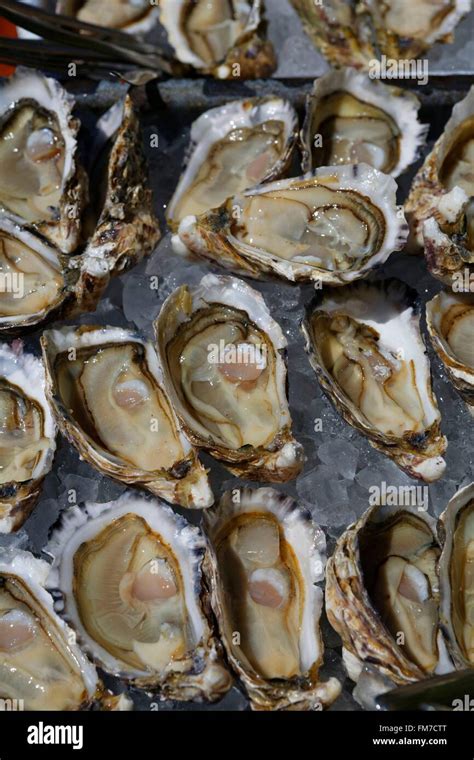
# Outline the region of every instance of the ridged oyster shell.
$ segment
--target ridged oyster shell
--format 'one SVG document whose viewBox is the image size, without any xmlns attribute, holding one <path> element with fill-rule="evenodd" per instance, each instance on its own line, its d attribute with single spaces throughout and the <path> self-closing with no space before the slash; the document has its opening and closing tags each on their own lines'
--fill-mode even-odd
<svg viewBox="0 0 474 760">
<path fill-rule="evenodd" d="M 446 466 L 442 456 L 448 443 L 440 431 L 440 414 L 431 385 L 430 366 L 419 325 L 420 309 L 417 294 L 398 280 L 381 282 L 360 283 L 341 289 L 325 289 L 321 299 L 311 304 L 302 326 L 310 361 L 322 386 L 344 419 L 368 437 L 371 445 L 390 457 L 411 476 L 430 482 L 441 477 Z"/>
<path fill-rule="evenodd" d="M 218 505 L 205 513 L 204 526 L 213 550 L 206 565 L 210 578 L 212 604 L 229 661 L 247 691 L 253 710 L 315 710 L 330 705 L 340 693 L 340 684 L 334 677 L 324 683 L 319 680 L 318 672 L 323 658 L 323 646 L 319 626 L 323 596 L 322 589 L 315 584 L 324 578 L 325 538 L 323 532 L 312 522 L 310 514 L 304 511 L 289 497 L 270 488 L 243 488 L 225 492 Z"/>
<path fill-rule="evenodd" d="M 364 162 L 385 173 L 397 178 L 417 158 L 420 147 L 424 144 L 427 127 L 419 122 L 417 116 L 420 103 L 412 93 L 371 79 L 368 75 L 350 68 L 344 68 L 331 71 L 315 80 L 311 93 L 307 96 L 305 120 L 301 132 L 301 141 L 303 153 L 302 168 L 305 173 L 319 166 L 323 166 Z M 315 142 L 316 134 L 320 139 Z"/>
<path fill-rule="evenodd" d="M 119 676 L 137 686 L 157 689 L 162 699 L 195 700 L 216 700 L 231 687 L 231 677 L 221 662 L 218 648 L 207 619 L 207 595 L 201 568 L 206 551 L 206 543 L 201 531 L 160 501 L 125 492 L 117 501 L 104 504 L 88 504 L 66 510 L 52 535 L 46 550 L 54 559 L 47 587 L 62 594 L 64 616 L 76 631 L 81 644 L 106 672 Z"/>
<path fill-rule="evenodd" d="M 40 710 L 76 710 L 90 706 L 99 686 L 96 670 L 83 654 L 76 643 L 74 633 L 54 611 L 52 596 L 44 589 L 50 565 L 15 546 L 0 547 L 0 625 L 2 645 L 0 649 L 0 696 L 18 705 L 10 709 Z"/>
<path fill-rule="evenodd" d="M 183 219 L 177 232 L 185 247 L 202 258 L 208 259 L 237 273 L 259 278 L 272 274 L 291 281 L 312 281 L 341 285 L 364 276 L 375 266 L 383 263 L 394 250 L 400 250 L 404 245 L 409 231 L 404 217 L 396 205 L 396 183 L 392 178 L 361 162 L 361 164 L 319 168 L 304 176 L 261 185 L 229 199 L 220 207 L 196 217 L 192 215 Z"/>
<path fill-rule="evenodd" d="M 165 387 L 186 434 L 193 444 L 209 452 L 232 472 L 248 478 L 281 483 L 295 477 L 303 466 L 303 449 L 291 434 L 291 419 L 287 397 L 287 375 L 285 357 L 286 340 L 278 324 L 273 320 L 261 295 L 241 280 L 208 274 L 194 287 L 182 286 L 173 292 L 164 303 L 155 324 L 156 338 L 163 368 Z"/>
<path fill-rule="evenodd" d="M 152 344 L 131 331 L 113 327 L 86 326 L 45 331 L 41 339 L 47 374 L 47 392 L 53 406 L 59 426 L 64 435 L 75 445 L 82 457 L 101 472 L 126 483 L 141 486 L 172 503 L 187 507 L 202 508 L 212 504 L 213 498 L 205 470 L 181 429 L 163 386 L 163 372 Z"/>
<path fill-rule="evenodd" d="M 232 101 L 222 106 L 205 111 L 192 125 L 185 168 L 167 209 L 167 220 L 170 227 L 175 231 L 184 217 L 190 214 L 197 215 L 218 206 L 231 196 L 261 182 L 273 180 L 283 176 L 290 165 L 296 142 L 298 123 L 297 115 L 289 102 L 281 98 L 270 96 L 265 98 L 254 98 Z"/>
</svg>

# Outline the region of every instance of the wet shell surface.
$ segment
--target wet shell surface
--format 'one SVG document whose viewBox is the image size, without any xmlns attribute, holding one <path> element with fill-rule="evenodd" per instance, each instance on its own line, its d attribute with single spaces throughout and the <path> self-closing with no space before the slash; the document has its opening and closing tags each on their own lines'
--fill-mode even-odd
<svg viewBox="0 0 474 760">
<path fill-rule="evenodd" d="M 219 206 L 229 197 L 261 182 L 273 180 L 282 176 L 289 167 L 296 142 L 298 123 L 297 115 L 289 102 L 279 97 L 268 97 L 233 101 L 222 106 L 206 111 L 192 124 L 186 166 L 167 210 L 167 220 L 170 227 L 176 231 L 181 220 L 190 214 L 197 215 Z"/>
<path fill-rule="evenodd" d="M 432 344 L 442 362 L 451 381 L 474 414 L 474 293 L 455 293 L 442 291 L 426 304 L 426 320 Z"/>
<path fill-rule="evenodd" d="M 385 262 L 392 252 L 403 248 L 409 231 L 404 217 L 396 205 L 396 183 L 392 178 L 365 164 L 322 167 L 302 177 L 265 184 L 228 199 L 221 207 L 196 217 L 192 215 L 184 218 L 179 227 L 179 238 L 186 249 L 203 258 L 208 259 L 237 273 L 259 278 L 274 274 L 289 281 L 313 281 L 341 285 L 365 276 L 376 266 Z"/>
<path fill-rule="evenodd" d="M 302 168 L 304 173 L 320 166 L 351 164 L 363 162 L 393 177 L 399 176 L 417 158 L 420 147 L 424 144 L 427 127 L 419 122 L 417 115 L 420 104 L 417 98 L 410 92 L 375 81 L 366 74 L 350 68 L 344 68 L 331 71 L 315 81 L 311 93 L 307 96 L 305 119 L 301 133 L 301 142 L 303 151 Z"/>
<path fill-rule="evenodd" d="M 193 444 L 208 451 L 212 456 L 224 463 L 231 472 L 248 478 L 274 482 L 283 482 L 295 477 L 302 468 L 304 459 L 302 447 L 292 436 L 290 415 L 287 397 L 286 340 L 279 325 L 273 320 L 261 295 L 241 280 L 208 274 L 194 287 L 182 286 L 172 293 L 165 302 L 155 323 L 156 337 L 164 374 L 165 388 L 186 434 Z"/>
<path fill-rule="evenodd" d="M 0 692 L 1 699 L 10 700 L 15 705 L 11 709 L 34 711 L 43 710 L 76 710 L 90 706 L 99 684 L 95 669 L 77 646 L 73 632 L 54 610 L 52 597 L 44 588 L 50 565 L 31 554 L 14 546 L 0 548 Z"/>
<path fill-rule="evenodd" d="M 208 507 L 213 501 L 206 471 L 199 461 L 196 452 L 182 432 L 163 385 L 163 373 L 153 345 L 132 332 L 121 328 L 85 326 L 45 331 L 41 340 L 48 381 L 47 388 L 61 431 L 76 447 L 82 457 L 101 472 L 126 483 L 143 487 L 173 504 L 197 508 Z"/>
<path fill-rule="evenodd" d="M 99 0 L 56 0 L 56 11 L 61 14 L 73 16 L 83 23 L 97 24 L 99 17 L 101 26 L 120 30 L 132 34 L 146 34 L 159 24 L 159 9 L 156 3 L 152 3 L 148 0 L 133 0 L 133 2 L 121 2 L 121 0 L 108 0 L 105 4 Z"/>
<path fill-rule="evenodd" d="M 50 406 L 45 394 L 45 374 L 42 362 L 33 355 L 23 352 L 21 343 L 11 348 L 5 344 L 0 344 L 0 456 L 1 460 L 0 475 L 0 533 L 8 533 L 18 529 L 30 514 L 40 494 L 43 479 L 51 469 L 56 446 L 56 426 Z"/>
<path fill-rule="evenodd" d="M 440 414 L 432 388 L 430 366 L 419 324 L 419 305 L 416 293 L 396 279 L 383 282 L 361 283 L 342 289 L 325 289 L 323 297 L 310 306 L 302 326 L 310 361 L 323 388 L 344 418 L 369 438 L 370 444 L 390 457 L 411 476 L 430 482 L 440 478 L 446 468 L 442 456 L 448 443 L 440 431 Z"/>
<path fill-rule="evenodd" d="M 0 209 L 33 232 L 38 233 L 66 254 L 72 252 L 81 241 L 81 216 L 87 200 L 87 183 L 84 171 L 78 164 L 76 155 L 78 123 L 72 116 L 73 98 L 65 92 L 57 81 L 32 70 L 19 67 L 13 77 L 4 82 L 0 88 L 0 159 L 2 166 L 0 181 Z"/>
<path fill-rule="evenodd" d="M 212 604 L 229 662 L 245 688 L 254 710 L 315 710 L 330 705 L 340 693 L 340 683 L 334 678 L 322 683 L 318 674 L 323 658 L 323 647 L 319 626 L 323 598 L 322 589 L 315 584 L 324 578 L 325 552 L 325 536 L 312 521 L 310 514 L 304 511 L 289 497 L 270 488 L 244 488 L 226 492 L 218 505 L 205 513 L 204 526 L 213 549 L 208 562 Z"/>
<path fill-rule="evenodd" d="M 118 500 L 104 504 L 86 504 L 83 508 L 73 507 L 63 514 L 60 522 L 52 534 L 47 550 L 54 560 L 48 582 L 49 589 L 61 592 L 63 603 L 62 613 L 77 633 L 80 643 L 106 672 L 123 678 L 137 686 L 157 689 L 162 699 L 195 700 L 216 700 L 230 688 L 232 679 L 222 664 L 207 618 L 207 596 L 201 569 L 206 550 L 206 543 L 201 531 L 160 501 L 139 496 L 130 492 L 122 495 Z"/>
</svg>

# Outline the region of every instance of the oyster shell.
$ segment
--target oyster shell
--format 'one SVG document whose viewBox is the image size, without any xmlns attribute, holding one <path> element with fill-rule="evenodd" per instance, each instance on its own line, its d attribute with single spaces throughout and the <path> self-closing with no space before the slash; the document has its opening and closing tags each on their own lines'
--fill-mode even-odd
<svg viewBox="0 0 474 760">
<path fill-rule="evenodd" d="M 441 516 L 439 525 L 440 539 L 443 549 L 439 564 L 440 589 L 441 593 L 441 621 L 450 651 L 458 668 L 474 667 L 474 583 L 473 579 L 474 543 L 474 482 L 456 493 Z"/>
<path fill-rule="evenodd" d="M 148 0 L 133 0 L 133 2 L 124 2 L 120 0 L 107 0 L 106 4 L 101 0 L 57 0 L 56 11 L 61 14 L 73 16 L 84 23 L 97 24 L 100 19 L 100 25 L 109 28 L 119 29 L 130 34 L 146 34 L 159 23 L 159 10 L 157 3 L 153 3 Z"/>
<path fill-rule="evenodd" d="M 162 370 L 153 346 L 133 332 L 114 327 L 84 326 L 46 331 L 41 339 L 48 380 L 47 388 L 61 431 L 77 448 L 81 456 L 101 472 L 126 483 L 139 485 L 174 504 L 197 508 L 208 507 L 213 501 L 205 470 L 199 461 L 196 452 L 182 432 L 163 386 Z"/>
<path fill-rule="evenodd" d="M 456 186 L 452 191 L 440 197 L 432 216 L 423 222 L 423 239 L 425 260 L 430 273 L 454 291 L 459 292 L 472 290 L 472 283 L 474 279 L 474 198 L 468 199 L 464 191 Z"/>
<path fill-rule="evenodd" d="M 298 122 L 297 116 L 289 101 L 274 96 L 233 101 L 223 106 L 211 109 L 202 114 L 192 125 L 187 164 L 167 209 L 167 220 L 170 227 L 175 231 L 181 220 L 189 214 L 198 215 L 220 205 L 230 196 L 258 183 L 275 179 L 283 175 L 290 164 L 296 141 Z"/>
<path fill-rule="evenodd" d="M 301 140 L 303 152 L 302 168 L 305 172 L 319 166 L 349 164 L 363 162 L 393 177 L 400 175 L 417 157 L 420 146 L 424 144 L 427 127 L 418 121 L 417 114 L 420 104 L 417 98 L 410 92 L 375 81 L 365 74 L 350 68 L 331 71 L 315 81 L 311 93 L 307 96 L 305 119 L 301 133 Z"/>
<path fill-rule="evenodd" d="M 276 68 L 276 60 L 272 45 L 262 36 L 265 26 L 263 18 L 264 6 L 263 0 L 171 0 L 159 0 L 160 22 L 167 32 L 168 40 L 174 49 L 176 58 L 181 62 L 189 65 L 202 73 L 208 73 L 220 79 L 243 79 L 268 78 Z"/>
<path fill-rule="evenodd" d="M 344 659 L 349 676 L 356 681 L 364 675 L 364 688 L 372 681 L 377 692 L 423 679 L 434 673 L 445 672 L 452 669 L 439 626 L 439 589 L 436 569 L 440 551 L 435 532 L 435 521 L 422 510 L 399 508 L 390 511 L 386 508 L 374 507 L 368 509 L 360 519 L 346 530 L 338 540 L 333 556 L 328 560 L 326 575 L 326 609 L 329 621 L 342 638 Z"/>
<path fill-rule="evenodd" d="M 14 547 L 0 547 L 0 694 L 3 699 L 18 701 L 18 709 L 33 710 L 77 710 L 90 704 L 99 685 L 95 669 L 82 653 L 75 642 L 74 633 L 55 612 L 52 599 L 45 589 L 45 583 L 49 570 L 48 564 L 29 553 Z"/>
<path fill-rule="evenodd" d="M 64 602 L 63 614 L 77 632 L 81 644 L 106 672 L 122 677 L 138 686 L 158 689 L 162 698 L 185 700 L 219 699 L 231 687 L 231 676 L 221 663 L 217 646 L 206 617 L 207 601 L 201 568 L 206 549 L 205 539 L 199 530 L 160 501 L 125 492 L 118 500 L 105 504 L 86 504 L 84 508 L 74 507 L 63 513 L 61 523 L 53 532 L 47 550 L 55 558 L 47 586 L 61 592 Z"/>
<path fill-rule="evenodd" d="M 322 589 L 315 585 L 324 578 L 325 552 L 325 538 L 323 532 L 312 522 L 310 514 L 304 511 L 289 497 L 270 488 L 243 488 L 225 492 L 218 506 L 204 513 L 204 526 L 213 548 L 207 566 L 210 578 L 212 604 L 229 661 L 245 687 L 254 710 L 277 709 L 308 710 L 330 705 L 340 693 L 340 684 L 334 677 L 322 684 L 318 674 L 323 657 L 323 646 L 319 626 L 323 596 Z"/>
<path fill-rule="evenodd" d="M 188 215 L 180 224 L 178 233 L 184 247 L 203 258 L 209 259 L 235 272 L 258 278 L 273 274 L 291 281 L 314 281 L 340 285 L 364 276 L 375 266 L 384 262 L 393 250 L 400 250 L 405 243 L 408 230 L 403 214 L 396 207 L 396 183 L 392 178 L 365 164 L 317 168 L 312 174 L 262 185 L 230 198 L 220 207 L 196 217 Z"/>
<path fill-rule="evenodd" d="M 164 374 L 165 388 L 187 435 L 193 444 L 208 451 L 232 472 L 249 478 L 273 482 L 286 481 L 296 476 L 303 466 L 303 449 L 291 434 L 291 419 L 287 400 L 285 350 L 287 343 L 279 325 L 273 320 L 261 295 L 241 280 L 209 274 L 195 287 L 181 286 L 171 294 L 165 302 L 155 323 L 156 336 Z"/>
<path fill-rule="evenodd" d="M 474 415 L 474 294 L 458 294 L 442 291 L 426 304 L 426 314 L 427 324 L 432 344 L 439 357 L 443 363 L 449 378 L 469 406 L 470 410 Z"/>
<path fill-rule="evenodd" d="M 311 305 L 302 326 L 310 361 L 323 388 L 344 418 L 368 437 L 371 445 L 390 457 L 411 476 L 430 482 L 441 477 L 446 466 L 442 456 L 448 443 L 440 431 L 440 414 L 431 385 L 430 366 L 419 325 L 419 305 L 416 293 L 399 281 L 390 280 L 371 284 L 360 283 L 343 289 L 326 289 L 321 301 Z"/>
<path fill-rule="evenodd" d="M 456 104 L 442 134 L 414 178 L 405 209 L 410 225 L 413 239 L 410 244 L 415 251 L 423 246 L 423 230 L 425 222 L 431 220 L 428 230 L 431 234 L 433 230 L 433 222 L 438 223 L 443 233 L 459 232 L 462 225 L 463 208 L 468 198 L 474 194 L 474 85 L 465 98 Z M 427 263 L 433 274 L 437 276 L 435 269 L 431 264 L 431 256 L 427 256 Z M 470 254 L 467 258 L 473 261 L 473 247 L 471 238 Z"/>
<path fill-rule="evenodd" d="M 45 395 L 45 374 L 42 362 L 31 354 L 23 353 L 21 344 L 11 348 L 5 344 L 0 344 L 0 533 L 8 533 L 18 529 L 30 514 L 40 494 L 43 479 L 51 468 L 56 446 L 56 427 L 51 409 Z"/>
<path fill-rule="evenodd" d="M 32 70 L 19 68 L 16 73 L 0 87 L 0 159 L 2 166 L 0 181 L 0 207 L 20 223 L 44 237 L 65 253 L 69 253 L 75 249 L 80 241 L 81 227 L 81 216 L 87 200 L 87 183 L 85 175 L 76 158 L 78 122 L 72 117 L 73 98 L 63 90 L 57 81 Z"/>
</svg>

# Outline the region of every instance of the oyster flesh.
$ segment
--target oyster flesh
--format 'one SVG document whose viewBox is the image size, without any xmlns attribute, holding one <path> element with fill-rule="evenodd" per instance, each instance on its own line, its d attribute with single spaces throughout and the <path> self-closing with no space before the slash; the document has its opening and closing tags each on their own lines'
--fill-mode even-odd
<svg viewBox="0 0 474 760">
<path fill-rule="evenodd" d="M 72 116 L 73 98 L 63 90 L 57 81 L 32 70 L 18 68 L 14 76 L 0 86 L 0 160 L 2 167 L 0 178 L 0 209 L 14 218 L 18 222 L 44 237 L 65 253 L 71 253 L 80 242 L 81 230 L 81 216 L 87 200 L 87 184 L 86 177 L 76 158 L 78 123 Z"/>
<path fill-rule="evenodd" d="M 451 654 L 458 668 L 474 667 L 474 488 L 474 482 L 456 493 L 441 516 L 439 525 L 440 539 L 443 548 L 439 564 L 441 603 L 441 621 Z"/>
<path fill-rule="evenodd" d="M 167 210 L 167 222 L 174 231 L 184 217 L 191 214 L 197 215 L 219 206 L 229 197 L 259 183 L 281 177 L 289 167 L 296 142 L 298 123 L 297 115 L 289 102 L 279 97 L 268 97 L 233 101 L 223 106 L 211 109 L 202 114 L 192 125 L 186 166 Z"/>
<path fill-rule="evenodd" d="M 194 700 L 216 700 L 231 687 L 231 676 L 221 663 L 217 645 L 206 618 L 207 602 L 201 567 L 206 551 L 206 541 L 199 530 L 158 500 L 125 493 L 116 501 L 104 504 L 86 504 L 82 509 L 76 506 L 63 513 L 61 521 L 52 534 L 47 551 L 54 559 L 48 587 L 61 592 L 64 603 L 63 614 L 76 631 L 81 644 L 106 672 L 125 678 L 136 686 L 156 688 L 163 699 Z"/>
<path fill-rule="evenodd" d="M 101 26 L 116 29 L 133 34 L 145 34 L 154 28 L 159 23 L 159 9 L 156 2 L 150 2 L 150 0 L 132 0 L 132 2 L 125 2 L 121 0 L 109 0 L 105 3 L 101 0 L 57 0 L 56 9 L 57 13 L 76 17 L 79 21 L 92 24 L 100 23 Z"/>
<path fill-rule="evenodd" d="M 268 78 L 276 68 L 276 60 L 272 44 L 263 37 L 265 29 L 263 0 L 159 0 L 160 22 L 166 31 L 169 42 L 174 49 L 177 60 L 194 68 L 202 73 L 208 73 L 219 79 L 245 79 Z"/>
<path fill-rule="evenodd" d="M 417 114 L 420 104 L 417 98 L 410 92 L 375 81 L 366 74 L 350 68 L 333 70 L 316 80 L 306 102 L 306 115 L 301 134 L 303 153 L 302 168 L 305 172 L 319 166 L 350 164 L 363 162 L 393 177 L 400 175 L 417 157 L 420 146 L 424 144 L 427 127 L 418 121 Z"/>
<path fill-rule="evenodd" d="M 324 578 L 325 552 L 325 538 L 323 533 L 312 521 L 310 514 L 304 511 L 289 497 L 270 488 L 243 488 L 225 492 L 218 506 L 205 512 L 204 525 L 213 549 L 208 562 L 212 594 L 211 601 L 229 661 L 245 687 L 254 710 L 277 709 L 308 710 L 329 706 L 340 694 L 340 684 L 334 677 L 324 683 L 319 680 L 318 673 L 323 657 L 323 647 L 319 626 L 323 596 L 322 589 L 315 584 Z"/>
<path fill-rule="evenodd" d="M 82 653 L 75 642 L 74 633 L 54 611 L 53 600 L 44 588 L 49 569 L 48 564 L 29 553 L 12 546 L 0 548 L 0 695 L 3 700 L 10 700 L 20 710 L 75 710 L 86 707 L 92 702 L 99 684 L 95 669 Z"/>
<path fill-rule="evenodd" d="M 196 452 L 182 432 L 163 386 L 162 370 L 153 345 L 134 333 L 120 328 L 92 326 L 45 331 L 41 339 L 47 374 L 47 388 L 61 431 L 77 448 L 81 456 L 101 472 L 124 482 L 141 486 L 172 503 L 187 507 L 203 508 L 214 502 L 205 470 L 200 463 Z"/>
<path fill-rule="evenodd" d="M 311 363 L 323 388 L 346 420 L 369 438 L 370 444 L 390 457 L 411 476 L 430 482 L 441 477 L 446 466 L 442 456 L 448 443 L 440 431 L 440 414 L 431 385 L 430 365 L 419 324 L 420 318 L 417 294 L 398 280 L 369 283 L 361 283 L 341 289 L 325 289 L 322 300 L 311 305 L 302 326 Z"/>
<path fill-rule="evenodd" d="M 291 281 L 312 281 L 341 285 L 364 276 L 375 266 L 386 261 L 390 254 L 404 246 L 408 231 L 404 217 L 396 205 L 396 183 L 392 178 L 361 162 L 361 164 L 317 168 L 311 175 L 261 185 L 229 199 L 218 208 L 198 216 L 184 217 L 177 232 L 185 248 L 203 258 L 208 259 L 237 273 L 259 278 L 272 274 Z"/>
<path fill-rule="evenodd" d="M 436 537 L 434 520 L 422 510 L 402 508 L 371 507 L 339 537 L 333 556 L 328 561 L 326 575 L 326 609 L 329 621 L 343 639 L 343 656 L 349 676 L 357 682 L 367 665 L 384 690 L 423 679 L 432 674 L 450 671 L 452 667 L 439 626 L 439 591 L 437 568 L 440 550 Z"/>
<path fill-rule="evenodd" d="M 0 344 L 0 533 L 8 533 L 18 529 L 30 514 L 40 494 L 43 479 L 51 468 L 56 446 L 56 427 L 52 412 L 45 395 L 45 372 L 41 361 L 32 355 L 23 352 L 21 344 L 16 344 L 11 348 L 5 344 Z"/>
<path fill-rule="evenodd" d="M 195 287 L 181 286 L 170 295 L 163 305 L 155 325 L 158 347 L 164 372 L 165 388 L 187 435 L 193 444 L 208 451 L 232 472 L 249 478 L 272 482 L 283 481 L 296 477 L 303 465 L 303 449 L 293 438 L 287 396 L 287 373 L 285 359 L 286 340 L 279 325 L 273 320 L 261 295 L 241 280 L 209 274 Z"/>
<path fill-rule="evenodd" d="M 432 344 L 442 362 L 451 381 L 469 406 L 470 411 L 474 415 L 474 293 L 455 293 L 442 291 L 426 304 L 426 320 Z"/>
</svg>

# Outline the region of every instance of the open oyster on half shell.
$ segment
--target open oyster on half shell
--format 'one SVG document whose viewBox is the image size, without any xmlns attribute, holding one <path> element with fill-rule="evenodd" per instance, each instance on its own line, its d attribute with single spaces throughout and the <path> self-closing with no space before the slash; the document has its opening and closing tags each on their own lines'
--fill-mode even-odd
<svg viewBox="0 0 474 760">
<path fill-rule="evenodd" d="M 0 533 L 8 533 L 18 529 L 30 514 L 39 497 L 43 479 L 51 468 L 56 447 L 56 426 L 51 408 L 45 394 L 45 372 L 41 360 L 30 354 L 23 352 L 21 344 L 16 344 L 11 348 L 5 344 L 0 344 Z"/>
<path fill-rule="evenodd" d="M 320 166 L 351 164 L 363 162 L 393 177 L 400 175 L 417 157 L 420 147 L 424 143 L 427 127 L 418 121 L 417 114 L 420 104 L 417 98 L 410 92 L 373 80 L 366 74 L 350 68 L 344 68 L 331 71 L 315 80 L 311 93 L 307 96 L 305 120 L 301 132 L 301 140 L 303 151 L 302 169 L 306 172 Z"/>
<path fill-rule="evenodd" d="M 82 509 L 76 506 L 66 511 L 52 534 L 47 550 L 55 560 L 47 583 L 50 589 L 61 592 L 64 616 L 76 631 L 81 644 L 106 672 L 123 678 L 137 686 L 157 689 L 163 699 L 194 700 L 217 700 L 231 687 L 232 678 L 221 662 L 218 648 L 207 619 L 207 595 L 201 567 L 206 551 L 206 543 L 201 531 L 158 500 L 125 492 L 117 501 L 104 504 L 86 504 Z"/>
<path fill-rule="evenodd" d="M 396 184 L 393 178 L 362 164 L 322 167 L 307 175 L 261 185 L 230 198 L 218 208 L 200 215 L 184 217 L 177 232 L 186 249 L 205 259 L 209 259 L 237 273 L 259 278 L 272 274 L 291 281 L 312 281 L 341 285 L 364 276 L 377 265 L 384 263 L 392 252 L 404 246 L 408 232 L 405 218 L 396 205 Z"/>
<path fill-rule="evenodd" d="M 77 448 L 82 457 L 104 474 L 129 484 L 141 486 L 172 503 L 195 508 L 209 507 L 213 500 L 206 473 L 193 448 L 183 433 L 163 386 L 163 373 L 153 345 L 132 332 L 120 328 L 92 326 L 45 331 L 41 340 L 47 373 L 47 388 L 61 431 Z"/>
<path fill-rule="evenodd" d="M 302 446 L 292 437 L 291 420 L 287 397 L 287 374 L 285 358 L 286 340 L 279 325 L 273 320 L 261 295 L 241 280 L 208 274 L 194 287 L 182 286 L 172 293 L 165 302 L 155 323 L 156 336 L 164 374 L 165 388 L 186 434 L 193 444 L 207 451 L 235 474 L 264 481 L 283 482 L 295 477 L 302 468 L 304 460 Z"/>
<path fill-rule="evenodd" d="M 167 34 L 168 40 L 174 50 L 176 58 L 181 62 L 191 66 L 201 73 L 210 74 L 219 79 L 245 79 L 268 78 L 276 68 L 276 60 L 272 44 L 264 38 L 265 29 L 263 0 L 159 0 L 160 22 Z"/>
<path fill-rule="evenodd" d="M 205 513 L 204 526 L 213 549 L 207 564 L 211 587 L 211 600 L 229 662 L 245 687 L 254 710 L 273 710 L 277 709 L 308 710 L 329 706 L 340 694 L 340 685 L 335 677 L 321 683 L 318 672 L 323 660 L 323 646 L 319 626 L 323 596 L 322 589 L 315 584 L 324 578 L 325 554 L 325 538 L 323 533 L 312 521 L 310 514 L 304 511 L 289 497 L 270 488 L 243 488 L 225 492 L 218 505 Z"/>
<path fill-rule="evenodd" d="M 425 511 L 409 508 L 371 507 L 339 537 L 333 556 L 328 561 L 326 575 L 326 610 L 330 623 L 342 638 L 344 660 L 349 676 L 356 682 L 363 676 L 367 699 L 372 691 L 383 691 L 419 680 L 435 674 L 453 670 L 440 629 L 437 565 L 441 551 L 435 533 L 435 522 Z"/>
<path fill-rule="evenodd" d="M 99 685 L 95 669 L 76 644 L 74 633 L 56 613 L 53 606 L 53 599 L 45 589 L 45 584 L 49 571 L 49 564 L 16 547 L 0 547 L 0 697 L 17 705 L 10 709 L 25 710 L 77 710 L 91 705 Z"/>
<path fill-rule="evenodd" d="M 76 154 L 79 123 L 72 116 L 73 99 L 55 79 L 48 78 L 33 70 L 18 68 L 16 74 L 0 85 L 0 160 L 2 167 L 0 178 L 0 210 L 12 216 L 15 221 L 44 237 L 65 253 L 71 253 L 81 240 L 81 218 L 87 199 L 87 181 L 85 173 L 78 163 Z"/>
<path fill-rule="evenodd" d="M 474 667 L 474 576 L 473 572 L 474 562 L 474 482 L 457 492 L 451 500 L 440 518 L 439 526 L 440 540 L 443 548 L 439 564 L 439 571 L 441 599 L 441 623 L 452 657 L 458 668 Z"/>
<path fill-rule="evenodd" d="M 289 168 L 296 142 L 298 123 L 297 115 L 289 102 L 279 97 L 270 96 L 265 98 L 252 98 L 244 100 L 236 100 L 205 112 L 193 123 L 187 155 L 186 166 L 167 209 L 167 222 L 175 232 L 184 216 L 197 215 L 219 206 L 229 197 L 261 182 L 277 179 Z"/>
<path fill-rule="evenodd" d="M 442 456 L 448 443 L 440 430 L 440 414 L 431 384 L 430 366 L 419 324 L 420 310 L 417 294 L 398 280 L 389 280 L 383 282 L 361 283 L 341 289 L 325 289 L 322 298 L 311 305 L 302 326 L 310 361 L 323 388 L 345 420 L 367 436 L 371 444 L 392 459 L 411 476 L 430 482 L 441 477 L 446 466 Z"/>
<path fill-rule="evenodd" d="M 455 293 L 442 291 L 426 304 L 426 320 L 432 344 L 442 362 L 451 381 L 467 404 L 472 414 L 474 414 L 474 293 Z"/>
</svg>

